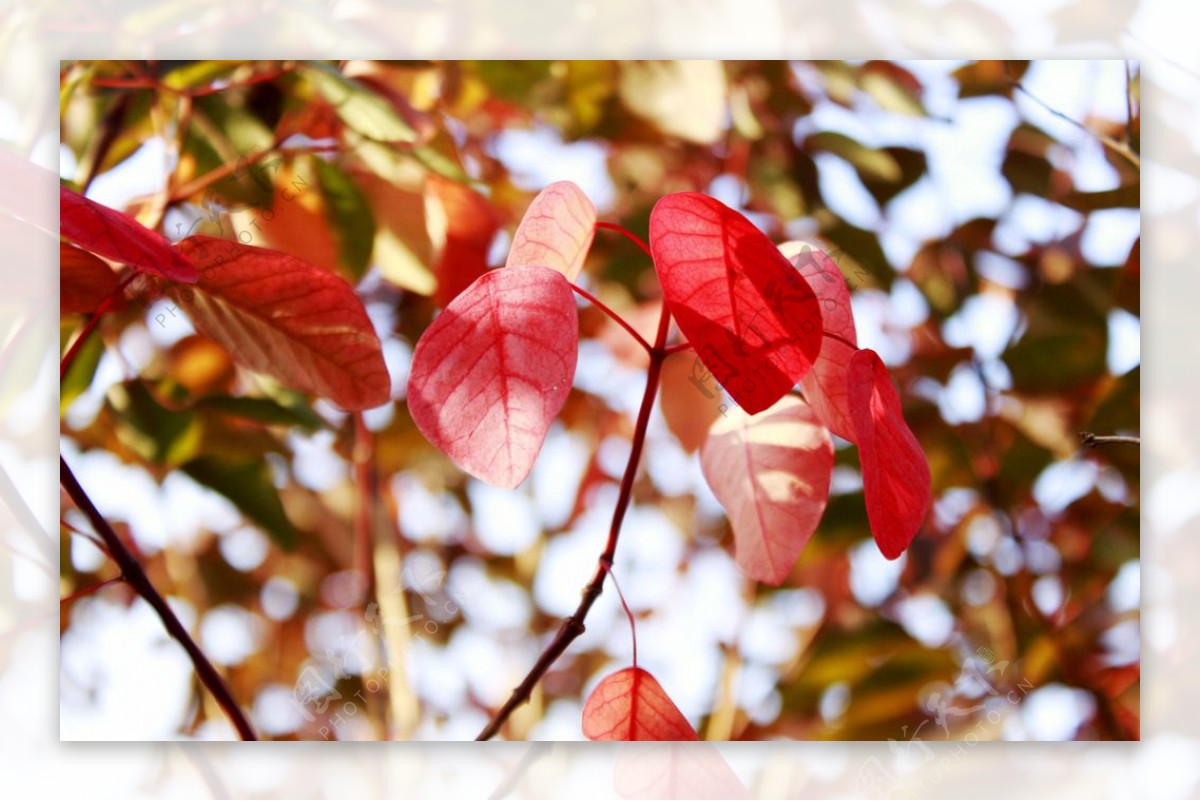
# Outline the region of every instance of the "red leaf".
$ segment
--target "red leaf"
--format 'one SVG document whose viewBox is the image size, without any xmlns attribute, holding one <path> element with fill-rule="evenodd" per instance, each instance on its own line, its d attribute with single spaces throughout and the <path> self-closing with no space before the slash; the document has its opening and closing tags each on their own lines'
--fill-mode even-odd
<svg viewBox="0 0 1200 801">
<path fill-rule="evenodd" d="M 625 668 L 605 678 L 596 687 L 585 703 L 582 722 L 583 733 L 591 740 L 618 741 L 652 740 L 683 741 L 698 741 L 698 735 L 652 675 L 640 667 Z"/>
<path fill-rule="evenodd" d="M 742 799 L 750 797 L 746 788 L 717 749 L 707 742 L 684 745 L 676 743 L 658 743 L 649 745 L 626 745 L 621 747 L 614 765 L 613 776 L 614 790 L 624 798 L 639 799 Z"/>
<path fill-rule="evenodd" d="M 97 257 L 64 242 L 60 242 L 60 314 L 81 313 L 89 314 L 95 312 L 105 299 L 115 291 L 121 282 L 109 265 Z"/>
<path fill-rule="evenodd" d="M 172 294 L 190 316 L 197 330 L 225 346 L 238 362 L 251 369 L 272 376 L 294 389 L 321 396 L 350 411 L 386 404 L 390 396 L 390 380 L 378 338 L 358 296 L 345 279 L 291 255 L 208 236 L 194 236 L 180 242 L 181 251 L 197 266 L 202 280 L 193 288 L 174 288 Z"/>
<path fill-rule="evenodd" d="M 809 371 L 821 350 L 822 326 L 819 304 L 811 288 L 773 244 L 743 216 L 710 197 L 695 193 L 678 193 L 662 197 L 651 212 L 650 245 L 666 301 L 679 326 L 707 367 L 738 404 L 751 414 L 765 410 L 782 397 Z"/>
<path fill-rule="evenodd" d="M 487 198 L 463 184 L 432 174 L 429 179 L 430 191 L 444 213 L 445 227 L 443 241 L 436 267 L 438 283 L 434 301 L 443 308 L 488 270 L 487 259 L 491 244 L 500 226 L 498 217 Z"/>
<path fill-rule="evenodd" d="M 793 262 L 812 288 L 820 302 L 825 334 L 819 357 L 813 368 L 801 381 L 804 396 L 820 421 L 837 435 L 854 442 L 853 424 L 850 417 L 846 393 L 846 372 L 850 359 L 857 350 L 857 340 L 849 290 L 844 277 L 835 262 L 819 248 L 804 242 L 789 242 L 780 246 L 780 250 Z"/>
<path fill-rule="evenodd" d="M 701 450 L 701 469 L 712 491 L 727 510 L 736 542 L 736 560 L 740 570 L 750 578 L 777 586 L 782 583 L 815 530 L 826 508 L 834 459 L 832 440 L 806 403 L 789 394 L 764 413 L 753 416 L 734 408 L 714 424 Z"/>
<path fill-rule="evenodd" d="M 596 210 L 594 205 L 578 186 L 568 181 L 559 181 L 551 184 L 541 191 L 529 206 L 517 230 L 506 262 L 507 266 L 537 265 L 549 267 L 563 274 L 572 283 L 581 271 L 595 234 Z"/>
<path fill-rule="evenodd" d="M 873 535 L 883 556 L 895 560 L 909 545 L 929 512 L 931 500 L 931 475 L 927 460 L 918 442 L 904 420 L 898 394 L 883 362 L 873 350 L 865 349 L 857 352 L 850 361 L 847 375 L 848 401 L 860 455 L 866 506 Z"/>
<path fill-rule="evenodd" d="M 546 267 L 528 266 L 488 271 L 446 307 L 423 334 L 414 352 L 408 392 L 408 407 L 414 422 L 429 440 L 467 472 L 494 485 L 514 489 L 530 472 L 551 424 L 568 398 L 576 368 L 578 341 L 578 315 L 571 288 L 562 275 Z"/>
<path fill-rule="evenodd" d="M 124 213 L 111 209 L 70 190 L 60 185 L 60 231 L 64 238 L 85 249 L 111 260 L 127 264 L 137 270 L 152 273 L 174 281 L 193 284 L 197 279 L 197 269 L 162 235 L 145 227 Z"/>
</svg>

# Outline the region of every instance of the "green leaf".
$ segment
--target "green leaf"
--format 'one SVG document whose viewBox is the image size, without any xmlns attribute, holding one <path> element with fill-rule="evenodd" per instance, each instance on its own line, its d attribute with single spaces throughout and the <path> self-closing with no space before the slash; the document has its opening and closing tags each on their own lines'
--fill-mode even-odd
<svg viewBox="0 0 1200 801">
<path fill-rule="evenodd" d="M 323 62 L 306 62 L 299 71 L 335 109 L 338 115 L 348 127 L 370 139 L 387 142 L 414 143 L 418 138 L 416 131 L 401 118 L 386 99 L 373 92 L 361 83 L 345 76 L 330 64 Z"/>
<path fill-rule="evenodd" d="M 1063 284 L 1043 286 L 1024 308 L 1029 323 L 1020 340 L 1002 355 L 1012 374 L 1014 390 L 1034 394 L 1060 391 L 1097 379 L 1106 372 L 1108 332 L 1106 312 L 1109 304 L 1107 289 L 1103 287 L 1097 273 L 1084 273 Z"/>
<path fill-rule="evenodd" d="M 334 164 L 319 158 L 314 160 L 323 198 L 325 202 L 325 213 L 339 245 L 339 260 L 354 279 L 361 279 L 370 263 L 376 227 L 371 207 L 362 193 L 348 175 Z"/>
<path fill-rule="evenodd" d="M 269 466 L 264 460 L 238 460 L 209 456 L 204 456 L 190 461 L 182 466 L 183 471 L 194 480 L 227 498 L 249 519 L 261 527 L 275 543 L 285 550 L 292 550 L 296 543 L 296 531 L 285 513 L 276 488 L 272 482 Z"/>
<path fill-rule="evenodd" d="M 104 351 L 104 340 L 97 334 L 93 334 L 83 345 L 77 354 L 69 370 L 60 382 L 60 415 L 64 414 L 71 405 L 90 385 Z M 77 326 L 61 324 L 64 343 L 74 333 Z"/>
<path fill-rule="evenodd" d="M 823 131 L 809 136 L 804 143 L 805 148 L 814 152 L 827 152 L 838 156 L 850 164 L 864 180 L 893 183 L 900 180 L 903 174 L 900 166 L 892 155 L 884 150 L 869 147 L 841 133 L 830 131 Z"/>
<path fill-rule="evenodd" d="M 197 401 L 193 408 L 200 410 L 210 410 L 226 415 L 263 424 L 297 427 L 310 432 L 327 426 L 325 421 L 302 401 L 287 406 L 271 398 L 228 396 L 208 396 Z"/>
<path fill-rule="evenodd" d="M 242 61 L 230 61 L 208 60 L 207 61 L 187 62 L 182 66 L 173 68 L 166 72 L 160 80 L 163 85 L 172 89 L 180 90 L 206 86 L 212 83 L 217 79 L 227 75 L 248 62 Z"/>
<path fill-rule="evenodd" d="M 203 427 L 196 415 L 188 410 L 169 410 L 160 404 L 140 380 L 132 380 L 113 386 L 109 391 L 108 401 L 118 420 L 116 435 L 123 443 L 141 457 L 154 464 L 168 467 L 177 466 L 194 457 L 198 452 L 202 441 Z"/>
</svg>

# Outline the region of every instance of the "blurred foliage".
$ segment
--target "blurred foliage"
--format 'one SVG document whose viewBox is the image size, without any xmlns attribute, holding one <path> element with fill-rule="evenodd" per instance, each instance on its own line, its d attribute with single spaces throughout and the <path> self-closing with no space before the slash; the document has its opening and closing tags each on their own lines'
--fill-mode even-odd
<svg viewBox="0 0 1200 801">
<path fill-rule="evenodd" d="M 1055 682 L 1080 689 L 1095 703 L 1076 736 L 1089 740 L 1138 737 L 1138 659 L 1114 656 L 1110 633 L 1138 612 L 1113 608 L 1105 593 L 1120 567 L 1139 558 L 1137 450 L 1123 446 L 1080 453 L 1076 432 L 1138 433 L 1140 372 L 1111 375 L 1106 358 L 1114 309 L 1138 315 L 1138 245 L 1118 264 L 1090 264 L 1080 241 L 1091 214 L 1139 207 L 1138 120 L 1086 119 L 1069 126 L 1021 96 L 1028 62 L 976 62 L 939 70 L 941 100 L 934 104 L 926 68 L 887 62 L 75 62 L 61 66 L 61 135 L 81 186 L 121 169 L 152 139 L 178 155 L 162 194 L 167 235 L 203 232 L 288 251 L 345 276 L 383 320 L 385 345 L 407 354 L 441 305 L 504 255 L 503 245 L 540 185 L 512 164 L 502 137 L 523 130 L 542 148 L 597 148 L 612 188 L 600 217 L 644 233 L 652 204 L 667 191 L 722 191 L 735 194 L 774 239 L 811 238 L 831 251 L 860 300 L 890 304 L 898 288 L 913 287 L 928 314 L 912 326 L 886 321 L 883 336 L 902 345 L 891 365 L 912 426 L 932 466 L 936 510 L 906 557 L 896 590 L 869 604 L 851 586 L 856 549 L 871 538 L 853 480 L 835 492 L 820 528 L 781 591 L 744 584 L 737 592 L 756 610 L 798 588 L 819 593 L 822 613 L 792 632 L 799 644 L 783 663 L 768 666 L 779 683 L 773 702 L 746 709 L 717 688 L 699 731 L 734 738 L 880 738 L 1001 737 L 984 702 Z M 418 650 L 414 672 L 381 692 L 369 675 L 337 670 L 311 632 L 325 614 L 356 608 L 377 648 L 443 648 L 465 624 L 447 589 L 446 575 L 468 567 L 533 599 L 534 576 L 548 545 L 572 529 L 610 479 L 601 463 L 601 443 L 630 436 L 632 422 L 600 393 L 575 388 L 560 421 L 589 451 L 570 514 L 514 555 L 492 555 L 479 538 L 466 478 L 422 440 L 400 400 L 374 423 L 375 542 L 354 542 L 353 419 L 241 370 L 218 345 L 194 335 L 157 340 L 174 322 L 151 285 L 103 321 L 94 339 L 62 381 L 63 434 L 84 451 L 106 451 L 161 481 L 177 470 L 222 497 L 273 541 L 258 564 L 236 567 L 220 546 L 227 532 L 209 531 L 146 557 L 152 580 L 203 614 L 232 603 L 259 620 L 253 654 L 226 668 L 235 693 L 249 707 L 268 684 L 294 688 L 306 712 L 276 737 L 328 738 L 337 694 L 373 693 L 351 736 L 410 737 L 488 705 L 472 695 L 462 709 L 441 709 L 426 696 Z M 893 212 L 918 189 L 957 180 L 931 172 L 930 144 L 913 125 L 936 125 L 977 103 L 1001 104 L 1016 121 L 993 162 L 1012 194 L 1000 214 L 964 220 L 935 207 L 946 228 L 901 260 L 887 241 Z M 589 288 L 646 332 L 658 313 L 652 266 L 630 243 L 600 235 L 588 260 Z M 668 494 L 642 470 L 634 502 L 655 505 L 687 536 L 684 560 L 731 545 L 725 522 L 702 514 L 696 498 Z M 662 395 L 667 424 L 690 453 L 715 414 L 688 360 L 669 366 Z M 609 662 L 603 647 L 562 659 L 507 734 L 523 738 L 558 698 L 579 703 L 585 686 Z M 946 333 L 981 299 L 1016 309 L 1018 323 L 997 359 Z M 1030 197 L 1075 214 L 1073 230 L 1015 245 L 998 234 L 1017 200 Z M 1049 509 L 1034 496 L 1038 477 L 1065 464 L 1094 470 L 1081 496 Z M 906 602 L 936 598 L 953 618 L 952 634 L 934 645 L 918 640 L 902 614 Z M 595 309 L 581 308 L 582 335 L 637 370 L 640 353 Z M 413 483 L 435 498 L 426 526 L 450 531 L 439 539 L 397 526 L 400 488 Z M 944 409 L 945 388 L 964 372 L 986 397 L 982 417 L 951 423 Z M 535 604 L 529 630 L 495 634 L 522 665 L 559 621 Z M 1108 187 L 1079 186 L 1072 165 L 1101 136 L 1125 149 L 1102 148 L 1113 177 Z M 299 442 L 327 444 L 345 463 L 344 473 L 322 483 L 306 480 Z M 846 218 L 829 182 L 857 181 L 876 225 Z M 64 594 L 112 576 L 110 565 L 83 570 L 63 556 Z M 358 571 L 368 564 L 401 624 L 380 616 Z M 267 614 L 267 579 L 295 588 L 295 609 Z M 753 668 L 734 634 L 721 648 L 725 674 Z M 965 687 L 964 662 L 986 653 L 992 685 Z M 109 375 L 91 414 L 68 414 L 103 373 Z M 189 711 L 183 734 L 220 715 L 202 703 Z M 958 716 L 932 724 L 938 699 L 955 699 Z M 63 315 L 63 343 L 83 326 L 83 315 Z M 853 475 L 858 457 L 842 448 L 837 463 Z M 127 207 L 150 220 L 154 197 Z M 129 601 L 117 586 L 97 595 Z M 414 579 L 413 559 L 433 568 Z M 1059 603 L 1038 600 L 1057 585 Z"/>
</svg>

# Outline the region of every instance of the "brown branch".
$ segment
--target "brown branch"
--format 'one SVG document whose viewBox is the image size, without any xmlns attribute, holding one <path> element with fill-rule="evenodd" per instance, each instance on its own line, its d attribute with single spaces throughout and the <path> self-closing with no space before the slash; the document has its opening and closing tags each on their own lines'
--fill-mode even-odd
<svg viewBox="0 0 1200 801">
<path fill-rule="evenodd" d="M 665 342 L 669 332 L 670 314 L 665 304 L 660 317 L 655 344 L 651 351 L 646 386 L 634 431 L 629 459 L 622 479 L 606 546 L 599 558 L 595 574 L 583 591 L 581 600 L 575 612 L 563 621 L 557 633 L 521 683 L 515 688 L 506 702 L 494 715 L 476 739 L 487 740 L 495 736 L 514 711 L 528 700 L 535 686 L 571 643 L 585 631 L 585 618 L 603 590 L 604 581 L 612 566 L 623 520 L 631 499 L 633 484 L 638 468 L 651 412 L 657 392 L 662 365 L 666 355 Z"/>
<path fill-rule="evenodd" d="M 1140 445 L 1140 437 L 1132 436 L 1102 436 L 1087 432 L 1079 432 L 1078 436 L 1085 447 L 1093 449 L 1101 445 L 1116 444 L 1125 444 Z"/>
<path fill-rule="evenodd" d="M 235 727 L 243 740 L 256 740 L 257 736 L 250 722 L 233 697 L 227 685 L 193 639 L 164 598 L 155 588 L 138 562 L 97 508 L 79 483 L 64 459 L 60 455 L 60 476 L 61 484 L 75 503 L 88 518 L 92 526 L 103 540 L 110 555 L 121 572 L 121 576 L 156 612 L 170 635 L 181 644 L 188 655 L 202 684 L 209 690 Z"/>
</svg>

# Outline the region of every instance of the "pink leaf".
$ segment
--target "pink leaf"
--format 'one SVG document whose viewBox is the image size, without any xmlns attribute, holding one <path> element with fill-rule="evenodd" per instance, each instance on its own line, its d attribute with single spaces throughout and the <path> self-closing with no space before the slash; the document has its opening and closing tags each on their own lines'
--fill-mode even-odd
<svg viewBox="0 0 1200 801">
<path fill-rule="evenodd" d="M 685 741 L 698 740 L 698 735 L 652 675 L 641 668 L 631 667 L 619 671 L 605 678 L 595 688 L 585 703 L 582 724 L 583 732 L 590 740 L 625 741 L 650 740 Z"/>
<path fill-rule="evenodd" d="M 570 391 L 576 366 L 578 342 L 578 316 L 572 291 L 564 276 L 546 267 L 528 266 L 488 271 L 452 302 L 424 332 L 414 352 L 407 402 L 413 420 L 428 439 L 467 472 L 489 483 L 510 489 L 520 484 L 530 471 L 551 424 L 563 406 Z"/>
<path fill-rule="evenodd" d="M 197 269 L 162 235 L 145 227 L 124 213 L 110 209 L 60 185 L 60 232 L 65 239 L 89 251 L 111 260 L 127 264 L 138 271 L 152 273 L 177 282 L 194 283 L 197 279 Z"/>
<path fill-rule="evenodd" d="M 847 375 L 848 401 L 860 455 L 866 506 L 873 535 L 882 554 L 889 559 L 896 559 L 908 547 L 929 512 L 931 500 L 931 475 L 927 460 L 918 442 L 904 420 L 899 398 L 885 365 L 873 350 L 859 350 L 850 361 Z"/>
<path fill-rule="evenodd" d="M 811 288 L 773 244 L 747 218 L 710 197 L 695 193 L 676 193 L 661 198 L 651 212 L 650 245 L 666 301 L 679 326 L 706 366 L 738 404 L 751 414 L 767 409 L 789 391 L 811 368 L 821 349 L 822 323 L 819 305 Z"/>
<path fill-rule="evenodd" d="M 849 290 L 843 275 L 834 261 L 819 248 L 804 242 L 788 242 L 780 246 L 780 250 L 793 262 L 812 288 L 820 302 L 825 334 L 819 357 L 812 369 L 800 382 L 806 399 L 819 420 L 835 434 L 850 441 L 855 440 L 846 395 L 846 372 L 850 359 L 857 350 L 857 340 Z"/>
<path fill-rule="evenodd" d="M 754 579 L 777 586 L 782 583 L 815 530 L 826 508 L 834 459 L 833 445 L 826 429 L 819 423 L 806 403 L 789 394 L 765 412 L 752 416 L 739 409 L 732 409 L 713 426 L 701 450 L 701 469 L 711 489 L 727 510 L 735 538 L 737 564 L 743 573 Z"/>
<path fill-rule="evenodd" d="M 541 191 L 529 206 L 515 233 L 506 266 L 536 265 L 549 267 L 563 274 L 572 283 L 581 271 L 595 234 L 596 212 L 594 204 L 575 184 L 567 181 L 551 183 Z"/>
<path fill-rule="evenodd" d="M 639 799 L 744 799 L 750 797 L 746 788 L 717 749 L 709 743 L 655 743 L 651 744 L 629 744 L 621 747 L 614 765 L 613 785 L 616 792 L 624 798 Z"/>
<path fill-rule="evenodd" d="M 350 285 L 337 275 L 289 255 L 208 236 L 194 236 L 180 242 L 181 250 L 200 271 L 201 281 L 194 287 L 172 288 L 172 296 L 186 310 L 197 330 L 223 345 L 238 362 L 255 371 L 270 375 L 292 388 L 324 397 L 347 410 L 370 408 L 388 402 L 391 384 L 378 339 L 362 304 Z"/>
</svg>

